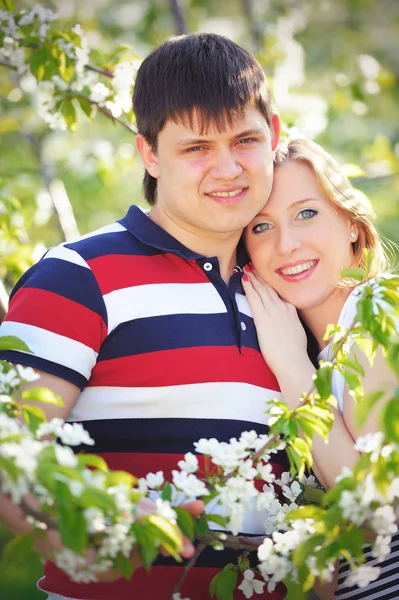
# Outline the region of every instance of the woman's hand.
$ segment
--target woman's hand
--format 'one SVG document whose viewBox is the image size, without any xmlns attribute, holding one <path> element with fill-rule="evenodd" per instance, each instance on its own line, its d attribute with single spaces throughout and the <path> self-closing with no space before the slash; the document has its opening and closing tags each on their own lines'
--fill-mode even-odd
<svg viewBox="0 0 399 600">
<path fill-rule="evenodd" d="M 246 264 L 242 280 L 242 284 L 252 311 L 260 348 L 265 360 L 277 378 L 289 375 L 293 367 L 304 361 L 308 363 L 306 334 L 300 321 L 295 307 L 281 299 L 272 287 L 258 277 L 255 270 Z"/>
</svg>

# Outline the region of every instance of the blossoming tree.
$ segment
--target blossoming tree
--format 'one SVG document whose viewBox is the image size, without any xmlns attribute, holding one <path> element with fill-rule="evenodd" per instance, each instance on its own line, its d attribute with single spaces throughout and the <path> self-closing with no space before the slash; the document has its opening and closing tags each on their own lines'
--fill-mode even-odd
<svg viewBox="0 0 399 600">
<path fill-rule="evenodd" d="M 166 481 L 161 470 L 138 480 L 126 473 L 109 471 L 103 459 L 87 453 L 74 453 L 71 446 L 92 445 L 93 441 L 80 425 L 65 423 L 58 418 L 48 422 L 37 403 L 59 404 L 62 400 L 49 391 L 36 386 L 20 391 L 25 382 L 33 383 L 38 376 L 30 369 L 0 361 L 0 489 L 22 508 L 38 537 L 51 528 L 59 531 L 63 546 L 54 559 L 76 581 L 94 581 L 100 572 L 115 567 L 127 578 L 134 576 L 130 555 L 136 548 L 145 567 L 149 569 L 161 546 L 178 559 L 183 534 L 198 541 L 197 551 L 182 576 L 190 576 L 189 570 L 205 547 L 232 547 L 244 552 L 236 564 L 227 564 L 212 581 L 210 593 L 220 599 L 229 599 L 237 586 L 247 599 L 284 581 L 288 598 L 300 600 L 313 585 L 317 577 L 330 581 L 336 559 L 343 556 L 351 560 L 348 584 L 364 585 L 378 577 L 378 569 L 362 565 L 366 529 L 374 533 L 373 552 L 381 560 L 389 554 L 391 535 L 397 531 L 395 505 L 399 496 L 399 422 L 398 393 L 386 400 L 379 433 L 358 439 L 356 447 L 363 455 L 352 471 L 343 471 L 334 488 L 325 494 L 307 472 L 312 466 L 311 446 L 314 434 L 327 439 L 333 420 L 331 408 L 337 405 L 330 388 L 332 371 L 340 370 L 358 403 L 359 422 L 364 421 L 369 411 L 385 393 L 382 389 L 365 396 L 361 386 L 362 368 L 349 354 L 349 336 L 372 363 L 377 347 L 381 345 L 391 368 L 399 378 L 399 341 L 395 331 L 399 305 L 398 278 L 380 278 L 368 283 L 368 268 L 345 273 L 361 283 L 356 320 L 349 329 L 330 328 L 327 335 L 334 336 L 334 358 L 320 365 L 311 390 L 306 391 L 294 411 L 282 402 L 274 399 L 269 405 L 269 435 L 261 435 L 249 430 L 225 443 L 214 439 L 199 439 L 172 472 L 172 481 Z M 0 13 L 0 65 L 15 72 L 21 85 L 37 104 L 38 114 L 51 129 L 76 129 L 78 109 L 90 119 L 101 113 L 134 134 L 134 118 L 131 112 L 131 94 L 138 62 L 132 51 L 125 48 L 104 67 L 91 65 L 88 44 L 79 25 L 68 30 L 55 29 L 56 13 L 37 4 L 31 11 L 13 12 L 11 1 L 6 0 Z M 253 505 L 267 515 L 261 539 L 239 537 L 245 511 Z M 291 469 L 277 479 L 271 471 L 270 458 L 281 449 L 287 452 Z M 194 497 L 203 499 L 207 512 L 194 519 L 181 505 Z M 32 541 L 30 536 L 11 541 L 7 554 L 11 558 Z M 21 339 L 2 337 L 0 347 L 30 351 Z M 150 514 L 137 514 L 145 497 L 155 500 Z M 252 569 L 247 556 L 251 550 L 257 550 L 259 565 Z M 200 473 L 197 455 L 204 455 L 210 468 Z M 172 593 L 173 599 L 179 598 L 182 579 Z M 35 506 L 26 501 L 28 492 L 37 500 Z M 258 479 L 265 483 L 260 491 L 255 484 Z"/>
</svg>

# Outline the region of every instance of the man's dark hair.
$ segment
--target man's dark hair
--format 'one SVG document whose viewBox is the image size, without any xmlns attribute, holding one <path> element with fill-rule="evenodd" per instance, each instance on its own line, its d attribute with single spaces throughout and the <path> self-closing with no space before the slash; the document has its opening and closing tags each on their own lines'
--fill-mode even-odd
<svg viewBox="0 0 399 600">
<path fill-rule="evenodd" d="M 272 113 L 270 94 L 266 78 L 262 69 L 252 54 L 225 37 L 215 34 L 206 33 L 185 35 L 171 38 L 150 54 L 143 62 L 138 70 L 133 97 L 133 108 L 136 118 L 138 132 L 142 134 L 156 152 L 158 135 L 168 121 L 181 122 L 186 120 L 191 126 L 194 110 L 204 131 L 211 121 L 221 131 L 227 124 L 231 125 L 236 117 L 243 114 L 248 105 L 252 105 L 258 109 L 270 125 Z M 146 170 L 144 178 L 144 195 L 151 206 L 155 203 L 157 182 Z"/>
</svg>

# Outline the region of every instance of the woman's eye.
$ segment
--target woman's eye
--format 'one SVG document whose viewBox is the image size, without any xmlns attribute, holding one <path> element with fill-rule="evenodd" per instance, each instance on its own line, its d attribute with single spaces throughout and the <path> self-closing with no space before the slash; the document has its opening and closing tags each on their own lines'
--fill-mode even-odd
<svg viewBox="0 0 399 600">
<path fill-rule="evenodd" d="M 299 212 L 299 214 L 300 218 L 304 220 L 308 220 L 312 218 L 316 215 L 318 211 L 311 209 L 304 209 Z"/>
<path fill-rule="evenodd" d="M 252 231 L 255 233 L 259 233 L 270 230 L 271 228 L 271 224 L 267 223 L 260 223 L 258 224 L 252 228 Z"/>
</svg>

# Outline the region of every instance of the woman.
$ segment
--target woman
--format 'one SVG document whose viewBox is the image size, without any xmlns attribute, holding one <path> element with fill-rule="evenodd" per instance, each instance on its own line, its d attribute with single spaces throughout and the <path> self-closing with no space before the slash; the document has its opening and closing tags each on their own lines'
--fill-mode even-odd
<svg viewBox="0 0 399 600">
<path fill-rule="evenodd" d="M 286 149 L 279 151 L 275 161 L 274 183 L 271 196 L 262 210 L 245 229 L 245 242 L 252 262 L 244 269 L 243 286 L 252 310 L 262 353 L 278 380 L 284 398 L 290 408 L 295 408 L 302 392 L 309 389 L 314 367 L 306 351 L 307 339 L 297 314 L 315 336 L 322 357 L 327 360 L 331 349 L 323 337 L 328 323 L 350 326 L 356 313 L 356 298 L 351 287 L 345 286 L 339 277 L 343 268 L 362 265 L 364 247 L 371 249 L 374 254 L 371 277 L 386 272 L 386 262 L 380 239 L 371 221 L 371 210 L 365 197 L 353 188 L 333 159 L 318 144 L 305 140 L 294 140 L 289 143 Z M 346 389 L 342 376 L 335 371 L 332 384 L 339 406 L 327 446 L 317 435 L 313 442 L 313 455 L 315 471 L 325 488 L 331 487 L 344 466 L 352 467 L 360 455 L 354 448 L 354 441 L 359 435 L 378 430 L 376 414 L 371 414 L 362 430 L 356 429 L 353 400 Z M 399 559 L 399 534 L 394 535 L 391 554 L 384 563 L 375 563 L 382 568 L 380 578 L 365 588 L 351 590 L 343 585 L 349 569 L 348 564 L 341 563 L 336 598 L 399 598 L 399 582 L 395 582 L 396 566 L 389 564 L 393 558 Z M 394 375 L 389 371 L 381 354 L 377 355 L 374 367 L 365 366 L 364 386 L 366 391 L 395 384 Z M 366 555 L 371 557 L 371 548 Z"/>
</svg>

